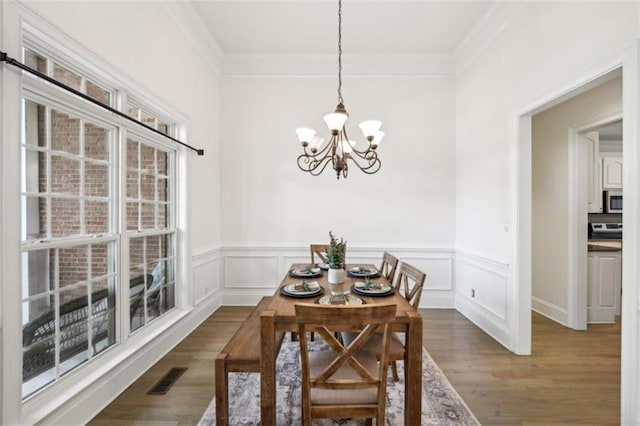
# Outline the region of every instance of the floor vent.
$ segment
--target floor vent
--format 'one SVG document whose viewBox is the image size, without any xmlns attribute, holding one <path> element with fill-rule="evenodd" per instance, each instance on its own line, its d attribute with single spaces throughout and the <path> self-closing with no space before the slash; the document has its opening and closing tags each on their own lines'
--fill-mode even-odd
<svg viewBox="0 0 640 426">
<path fill-rule="evenodd" d="M 172 368 L 162 379 L 147 392 L 149 394 L 156 394 L 163 395 L 167 393 L 169 389 L 188 368 Z"/>
</svg>

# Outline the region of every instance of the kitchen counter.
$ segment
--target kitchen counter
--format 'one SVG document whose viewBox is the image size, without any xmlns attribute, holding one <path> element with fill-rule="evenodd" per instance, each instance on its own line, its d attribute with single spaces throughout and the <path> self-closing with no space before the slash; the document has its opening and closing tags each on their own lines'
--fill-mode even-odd
<svg viewBox="0 0 640 426">
<path fill-rule="evenodd" d="M 600 251 L 613 252 L 622 251 L 622 241 L 613 239 L 589 239 L 588 242 L 588 252 L 595 251 Z"/>
</svg>

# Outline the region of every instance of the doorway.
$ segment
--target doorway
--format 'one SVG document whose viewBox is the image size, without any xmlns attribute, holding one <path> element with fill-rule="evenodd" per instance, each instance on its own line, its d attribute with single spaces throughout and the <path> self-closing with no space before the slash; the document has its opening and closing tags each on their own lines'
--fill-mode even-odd
<svg viewBox="0 0 640 426">
<path fill-rule="evenodd" d="M 519 114 L 513 171 L 514 181 L 514 198 L 512 213 L 513 222 L 516 226 L 512 241 L 513 253 L 513 275 L 517 288 L 514 298 L 516 305 L 516 319 L 512 329 L 516 335 L 513 346 L 516 353 L 525 354 L 531 352 L 532 269 L 533 226 L 532 207 L 533 202 L 532 187 L 532 119 L 534 115 L 601 84 L 611 78 L 610 72 L 622 72 L 624 108 L 623 137 L 624 143 L 623 158 L 626 163 L 624 174 L 625 192 L 635 194 L 639 181 L 636 177 L 638 165 L 636 142 L 638 136 L 637 115 L 640 108 L 640 99 L 637 95 L 639 67 L 637 50 L 631 49 L 624 54 L 602 65 L 587 75 L 577 79 L 560 90 Z M 624 262 L 622 273 L 622 280 L 625 291 L 622 296 L 621 406 L 621 418 L 623 422 L 635 419 L 639 371 L 636 365 L 638 357 L 638 339 L 637 300 L 639 270 L 629 262 Z M 627 244 L 624 256 L 634 258 L 639 255 L 636 243 L 640 238 L 640 225 L 635 225 L 640 219 L 640 201 L 632 197 L 625 201 L 625 240 Z M 568 227 L 567 234 L 572 231 Z"/>
</svg>

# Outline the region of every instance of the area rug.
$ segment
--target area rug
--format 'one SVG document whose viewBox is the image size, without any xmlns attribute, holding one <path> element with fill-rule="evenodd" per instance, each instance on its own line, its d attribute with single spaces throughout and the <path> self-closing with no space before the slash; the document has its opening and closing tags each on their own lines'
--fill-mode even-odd
<svg viewBox="0 0 640 426">
<path fill-rule="evenodd" d="M 478 421 L 427 352 L 423 349 L 422 414 L 421 425 L 480 425 Z M 276 408 L 276 424 L 280 426 L 301 424 L 301 409 L 299 343 L 290 341 L 289 334 L 284 341 L 276 362 L 276 393 L 277 397 Z M 229 425 L 260 425 L 260 379 L 258 373 L 229 373 Z M 398 370 L 400 381 L 394 383 L 390 374 L 387 388 L 386 417 L 387 425 L 394 426 L 402 425 L 404 418 L 404 378 L 403 362 L 398 362 Z M 199 426 L 215 425 L 215 397 L 198 423 Z M 364 420 L 342 419 L 344 420 L 316 420 L 313 425 L 365 425 Z M 325 343 L 316 339 L 312 344 L 313 350 L 322 350 Z"/>
</svg>

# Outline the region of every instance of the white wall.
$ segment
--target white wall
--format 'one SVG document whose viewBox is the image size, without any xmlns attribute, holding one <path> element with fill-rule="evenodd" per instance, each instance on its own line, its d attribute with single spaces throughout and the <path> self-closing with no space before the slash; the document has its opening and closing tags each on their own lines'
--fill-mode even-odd
<svg viewBox="0 0 640 426">
<path fill-rule="evenodd" d="M 11 113 L 3 114 L 0 144 L 2 155 L 2 205 L 11 207 L 2 211 L 3 240 L 0 253 L 2 260 L 2 303 L 0 323 L 2 334 L 2 419 L 3 424 L 32 424 L 46 418 L 47 423 L 66 424 L 82 423 L 91 418 L 210 314 L 219 303 L 218 261 L 221 240 L 219 116 L 220 96 L 219 60 L 214 45 L 207 44 L 206 35 L 198 37 L 189 10 L 177 3 L 92 1 L 87 2 L 47 1 L 22 3 L 2 1 L 2 50 L 17 59 L 21 59 L 22 22 L 28 23 L 123 83 L 135 92 L 172 111 L 185 125 L 186 142 L 206 151 L 202 157 L 188 151 L 183 168 L 189 176 L 189 187 L 179 205 L 188 216 L 187 229 L 198 232 L 180 233 L 187 237 L 185 278 L 180 307 L 101 356 L 87 368 L 81 367 L 64 378 L 52 389 L 45 390 L 22 405 L 21 400 L 20 371 L 9 367 L 20 364 L 20 324 L 19 255 L 20 227 L 18 174 L 20 121 L 19 112 L 19 72 L 8 66 L 0 68 L 2 83 L 2 109 Z"/>
<path fill-rule="evenodd" d="M 298 169 L 296 159 L 303 152 L 294 131 L 298 127 L 311 127 L 329 138 L 322 117 L 335 109 L 337 102 L 337 70 L 329 66 L 327 71 L 310 73 L 308 69 L 292 74 L 285 65 L 267 75 L 257 74 L 248 62 L 244 67 L 252 70 L 250 75 L 235 69 L 224 75 L 222 105 L 223 141 L 222 238 L 225 245 L 268 246 L 286 244 L 301 245 L 328 242 L 330 230 L 346 239 L 349 247 L 452 247 L 454 240 L 454 83 L 452 75 L 377 75 L 349 74 L 347 66 L 343 72 L 343 97 L 350 116 L 347 126 L 350 138 L 364 142 L 358 124 L 366 119 L 380 119 L 386 135 L 378 149 L 383 168 L 375 175 L 366 175 L 353 166 L 347 178 L 338 180 L 330 166 L 317 178 Z M 312 68 L 310 58 L 299 58 L 300 62 Z"/>
<path fill-rule="evenodd" d="M 528 2 L 500 4 L 485 22 L 484 32 L 478 32 L 460 52 L 456 85 L 456 252 L 473 254 L 479 267 L 456 257 L 456 289 L 463 291 L 471 281 L 492 283 L 491 266 L 497 266 L 506 279 L 494 288 L 487 286 L 486 298 L 507 311 L 504 319 L 464 294 L 456 294 L 456 307 L 494 336 L 502 336 L 501 343 L 519 353 L 529 353 L 530 311 L 520 308 L 531 301 L 531 289 L 527 279 L 527 262 L 517 263 L 519 252 L 525 260 L 531 247 L 521 246 L 521 241 L 531 230 L 524 225 L 531 214 L 527 202 L 518 198 L 527 192 L 523 184 L 527 178 L 527 146 L 517 146 L 517 140 L 526 140 L 527 120 L 519 121 L 519 117 L 574 88 L 577 81 L 585 81 L 607 71 L 615 63 L 628 62 L 630 93 L 624 107 L 637 105 L 636 68 L 639 9 L 638 2 Z M 635 333 L 625 333 L 625 320 L 630 328 L 637 324 L 637 297 L 635 283 L 630 283 L 627 306 L 634 310 L 623 320 L 623 422 L 638 423 L 638 399 L 637 337 L 627 346 L 624 339 Z M 625 117 L 625 132 L 635 131 L 637 116 Z M 638 179 L 629 172 L 627 183 Z M 635 226 L 628 228 L 624 229 L 637 234 Z"/>
<path fill-rule="evenodd" d="M 532 176 L 533 211 L 533 269 L 532 292 L 534 309 L 568 326 L 566 314 L 568 310 L 569 252 L 569 193 L 577 190 L 571 186 L 569 175 L 569 142 L 568 129 L 578 127 L 592 120 L 622 112 L 622 77 L 611 81 L 533 116 L 532 147 L 533 171 Z M 586 223 L 587 217 L 581 219 Z"/>
</svg>

